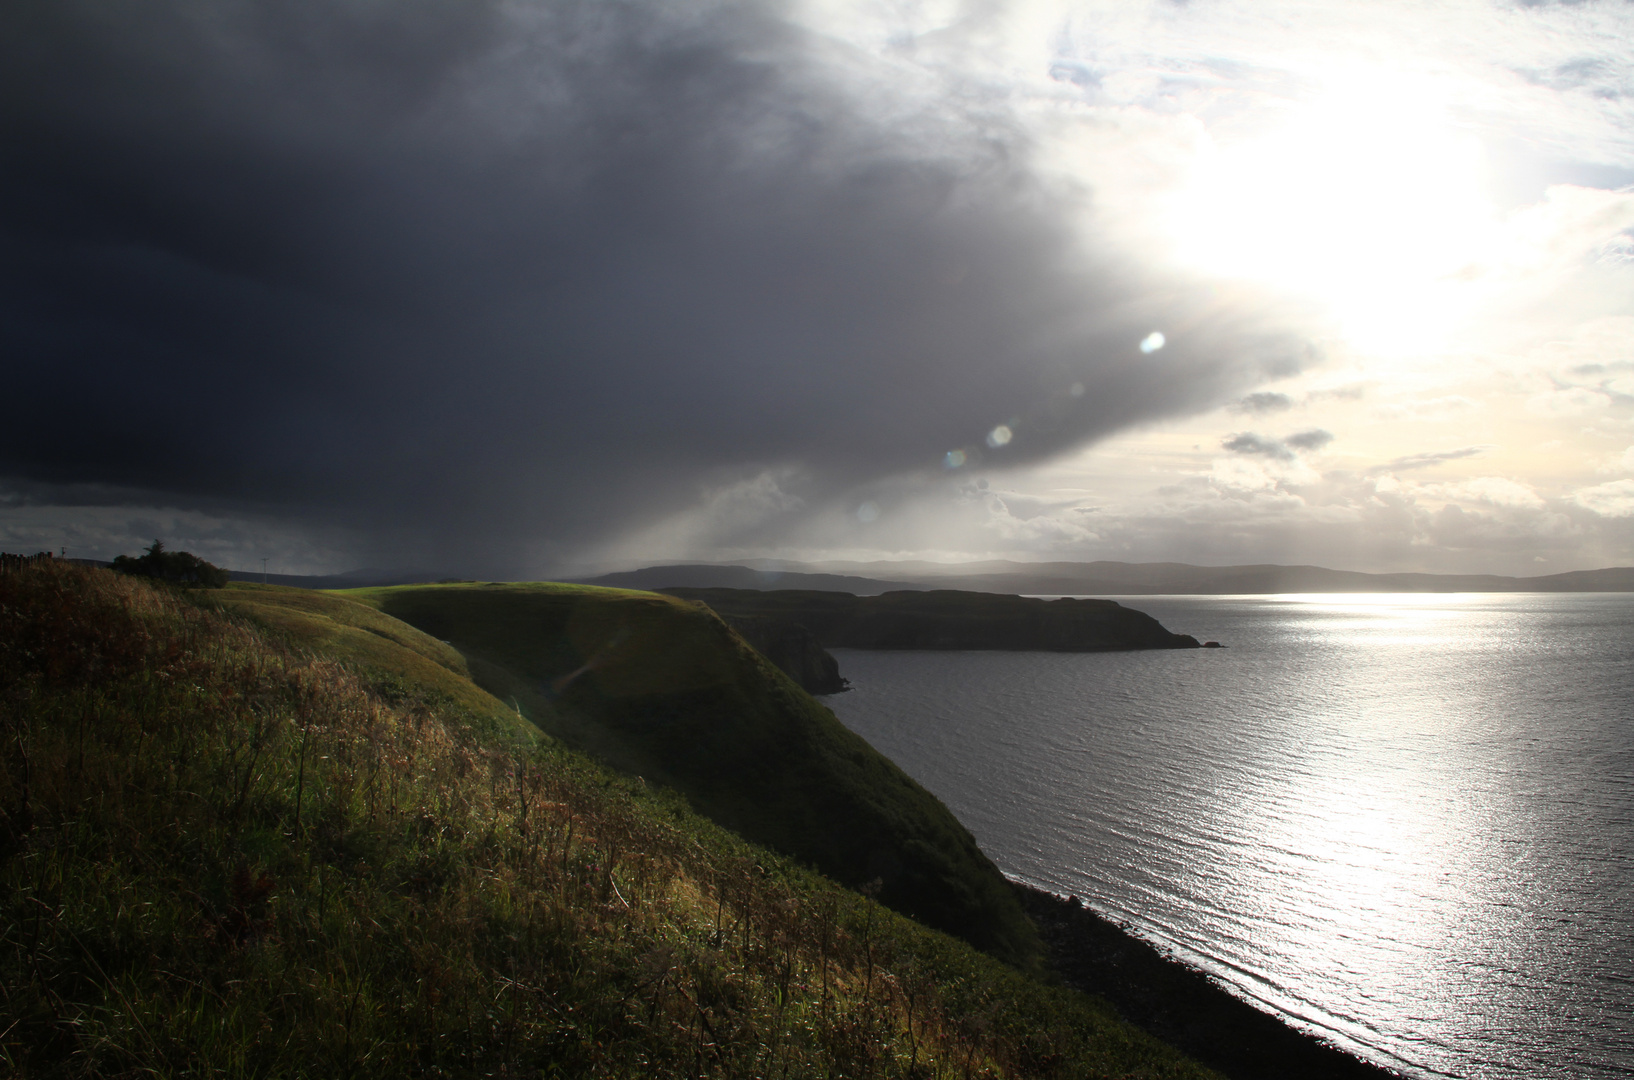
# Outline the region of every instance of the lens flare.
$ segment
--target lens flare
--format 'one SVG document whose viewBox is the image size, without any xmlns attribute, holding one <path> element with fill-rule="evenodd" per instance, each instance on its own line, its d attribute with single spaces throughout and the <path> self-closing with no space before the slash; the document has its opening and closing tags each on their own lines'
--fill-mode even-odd
<svg viewBox="0 0 1634 1080">
<path fill-rule="evenodd" d="M 1144 354 L 1151 354 L 1163 348 L 1166 343 L 1166 337 L 1160 332 L 1154 331 L 1140 342 L 1139 349 Z"/>
<path fill-rule="evenodd" d="M 1007 445 L 1013 439 L 1013 431 L 1008 425 L 999 424 L 988 435 L 986 441 L 990 447 L 997 448 Z"/>
</svg>

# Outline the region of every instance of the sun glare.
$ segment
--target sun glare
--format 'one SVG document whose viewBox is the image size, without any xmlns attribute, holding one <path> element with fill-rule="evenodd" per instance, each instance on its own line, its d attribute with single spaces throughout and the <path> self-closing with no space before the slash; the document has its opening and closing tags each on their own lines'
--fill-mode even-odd
<svg viewBox="0 0 1634 1080">
<path fill-rule="evenodd" d="M 1395 85 L 1377 76 L 1349 79 L 1295 112 L 1277 129 L 1238 143 L 1212 146 L 1199 161 L 1190 183 L 1176 198 L 1170 220 L 1182 259 L 1210 272 L 1258 280 L 1311 295 L 1329 306 L 1352 344 L 1372 352 L 1398 354 L 1433 347 L 1458 316 L 1460 279 L 1479 263 L 1494 226 L 1494 211 L 1481 194 L 1481 157 L 1477 141 L 1453 127 L 1427 87 Z"/>
</svg>

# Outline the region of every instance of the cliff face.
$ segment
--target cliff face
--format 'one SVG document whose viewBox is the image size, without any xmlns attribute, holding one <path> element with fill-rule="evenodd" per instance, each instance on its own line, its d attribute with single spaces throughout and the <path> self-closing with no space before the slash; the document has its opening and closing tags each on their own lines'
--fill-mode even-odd
<svg viewBox="0 0 1634 1080">
<path fill-rule="evenodd" d="M 723 615 L 724 619 L 754 648 L 809 693 L 819 695 L 835 694 L 849 688 L 848 681 L 841 677 L 837 659 L 825 650 L 816 637 L 802 625 L 771 618 L 736 615 Z"/>
<path fill-rule="evenodd" d="M 1003 876 L 948 809 L 776 669 L 771 660 L 707 607 L 649 593 L 544 583 L 454 584 L 357 590 L 347 594 L 457 649 L 478 685 L 525 715 L 563 745 L 682 793 L 694 809 L 737 834 L 803 861 L 845 885 L 861 886 L 877 880 L 881 902 L 1015 963 L 1030 964 L 1038 949 L 1037 938 Z M 815 663 L 809 641 L 768 630 L 773 651 L 781 640 L 795 641 L 802 663 Z"/>
<path fill-rule="evenodd" d="M 950 590 L 892 592 L 866 598 L 843 593 L 792 590 L 768 591 L 728 589 L 668 589 L 668 594 L 705 603 L 728 619 L 754 619 L 806 628 L 822 646 L 891 650 L 1103 651 L 1200 647 L 1192 636 L 1172 633 L 1151 617 L 1108 600 L 1088 599 L 1050 600 Z"/>
</svg>

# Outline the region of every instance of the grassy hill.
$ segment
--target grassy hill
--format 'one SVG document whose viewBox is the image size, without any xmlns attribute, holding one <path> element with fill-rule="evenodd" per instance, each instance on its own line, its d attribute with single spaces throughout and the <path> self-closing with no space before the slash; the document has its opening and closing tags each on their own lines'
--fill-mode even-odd
<svg viewBox="0 0 1634 1080">
<path fill-rule="evenodd" d="M 617 768 L 681 791 L 700 814 L 749 839 L 807 863 L 847 886 L 877 885 L 880 900 L 899 911 L 1024 967 L 1035 963 L 1040 950 L 1035 933 L 1005 881 L 965 829 L 939 801 L 843 725 L 704 606 L 657 594 L 585 586 L 534 583 L 520 584 L 405 586 L 343 593 L 457 647 L 478 684 L 516 707 L 567 746 L 594 754 Z"/>
<path fill-rule="evenodd" d="M 1041 983 L 696 817 L 676 797 L 605 770 L 535 734 L 514 709 L 464 679 L 460 658 L 430 638 L 356 603 L 270 589 L 194 595 L 75 566 L 0 573 L 0 1059 L 11 1076 L 72 1076 L 1051 1077 L 1201 1077 L 1210 1075 L 1078 995 Z"/>
<path fill-rule="evenodd" d="M 1195 637 L 1170 632 L 1151 616 L 1106 599 L 1042 598 L 958 590 L 894 591 L 872 596 L 827 591 L 672 588 L 666 594 L 701 602 L 726 616 L 768 619 L 803 626 L 825 647 L 921 650 L 1006 650 L 1087 652 L 1200 647 Z"/>
</svg>

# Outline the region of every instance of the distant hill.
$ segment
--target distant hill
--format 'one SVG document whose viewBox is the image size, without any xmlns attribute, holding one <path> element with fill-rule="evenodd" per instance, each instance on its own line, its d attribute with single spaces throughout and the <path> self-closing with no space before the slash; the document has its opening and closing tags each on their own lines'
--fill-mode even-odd
<svg viewBox="0 0 1634 1080">
<path fill-rule="evenodd" d="M 964 563 L 909 561 L 760 565 L 669 564 L 578 579 L 575 583 L 641 590 L 727 588 L 765 590 L 819 590 L 870 596 L 898 590 L 950 589 L 1020 595 L 1103 595 L 1311 593 L 1364 592 L 1634 592 L 1634 567 L 1616 567 L 1529 577 L 1403 573 L 1374 574 L 1303 565 L 1262 564 L 1213 567 L 1180 563 L 1066 562 L 1025 563 L 1003 559 Z M 333 575 L 265 575 L 266 583 L 313 589 L 340 589 L 452 581 L 448 574 L 413 570 L 360 569 Z M 230 571 L 233 581 L 261 582 L 264 576 L 258 571 Z"/>
<path fill-rule="evenodd" d="M 259 583 L 309 589 L 327 590 L 428 583 L 447 579 L 447 575 L 423 571 L 397 571 L 371 568 L 354 570 L 332 575 L 291 575 L 235 570 L 229 570 L 230 580 L 251 583 Z"/>
<path fill-rule="evenodd" d="M 1150 616 L 1105 599 L 1041 599 L 958 590 L 897 591 L 867 598 L 839 592 L 799 590 L 670 589 L 668 594 L 701 602 L 726 617 L 760 619 L 803 627 L 823 646 L 886 650 L 1026 650 L 1086 652 L 1200 647 L 1192 636 L 1171 633 Z"/>
<path fill-rule="evenodd" d="M 1269 564 L 1209 567 L 1179 563 L 1071 562 L 1028 563 L 992 560 L 957 564 L 916 561 L 823 564 L 788 564 L 778 571 L 745 566 L 658 566 L 593 579 L 596 584 L 626 583 L 624 587 L 655 588 L 817 589 L 871 595 L 902 589 L 951 589 L 1021 595 L 1111 595 L 1387 592 L 1634 592 L 1634 567 L 1618 567 L 1531 577 L 1407 573 L 1373 574 L 1316 567 Z"/>
<path fill-rule="evenodd" d="M 733 565 L 686 564 L 661 566 L 607 574 L 589 578 L 567 578 L 568 583 L 627 589 L 653 590 L 672 587 L 697 588 L 786 589 L 793 588 L 848 592 L 864 596 L 893 590 L 922 588 L 910 581 L 878 580 L 862 576 L 819 572 L 787 572 Z M 325 590 L 439 583 L 480 583 L 443 572 L 369 568 L 328 575 L 288 575 L 249 570 L 229 570 L 231 580 Z M 109 565 L 81 560 L 87 565 Z"/>
<path fill-rule="evenodd" d="M 228 570 L 229 580 L 237 582 L 256 583 L 308 589 L 339 589 L 425 583 L 450 580 L 449 575 L 427 571 L 362 568 L 336 574 L 318 575 L 298 575 L 267 573 L 257 570 Z M 90 568 L 109 568 L 114 564 L 107 560 L 72 558 L 64 560 L 68 564 Z"/>
<path fill-rule="evenodd" d="M 923 583 L 951 584 L 976 590 L 1041 594 L 1095 593 L 1132 595 L 1170 593 L 1221 594 L 1363 592 L 1420 592 L 1634 591 L 1634 568 L 1615 568 L 1524 578 L 1490 575 L 1445 575 L 1414 573 L 1372 574 L 1310 566 L 1257 565 L 1206 567 L 1177 563 L 1136 564 L 1104 561 L 1087 563 L 999 564 L 914 575 Z"/>
<path fill-rule="evenodd" d="M 684 564 L 659 566 L 583 579 L 582 583 L 608 587 L 653 590 L 676 588 L 700 589 L 811 590 L 843 592 L 864 596 L 896 590 L 924 588 L 919 583 L 905 579 L 897 580 L 813 571 L 785 571 L 733 565 Z"/>
<path fill-rule="evenodd" d="M 952 585 L 974 590 L 1031 594 L 1097 594 L 1130 595 L 1178 593 L 1226 594 L 1365 592 L 1521 592 L 1634 591 L 1634 568 L 1613 568 L 1526 578 L 1493 575 L 1373 574 L 1306 566 L 1261 565 L 1206 567 L 1177 563 L 1136 564 L 1113 562 L 1008 564 L 1001 569 L 915 574 L 922 584 Z"/>
</svg>

